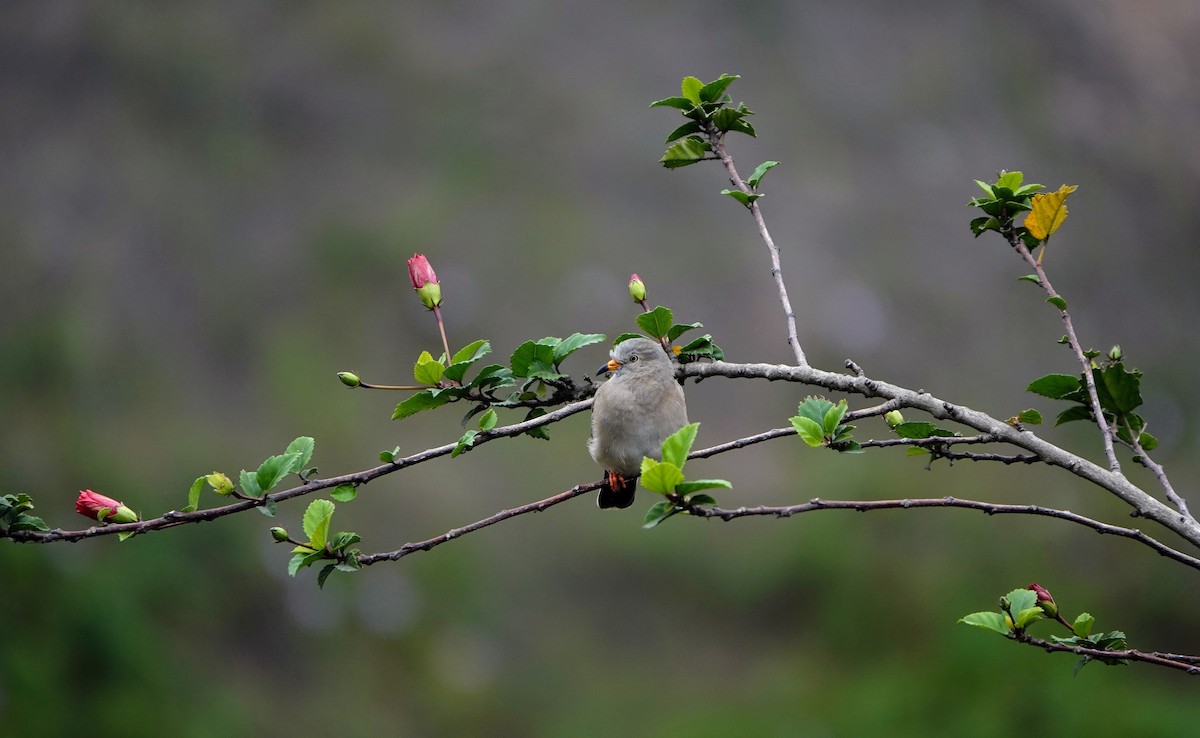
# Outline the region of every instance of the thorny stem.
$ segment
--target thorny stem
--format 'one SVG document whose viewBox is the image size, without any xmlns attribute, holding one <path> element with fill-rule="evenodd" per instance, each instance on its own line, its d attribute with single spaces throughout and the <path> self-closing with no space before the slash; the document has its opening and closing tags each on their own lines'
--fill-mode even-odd
<svg viewBox="0 0 1200 738">
<path fill-rule="evenodd" d="M 775 244 L 768 230 L 756 200 L 747 206 L 756 223 L 760 236 L 766 245 L 770 254 L 772 267 L 771 271 L 777 287 L 786 318 L 788 343 L 792 347 L 797 364 L 803 366 L 808 363 L 798 338 L 795 313 L 790 302 L 782 274 L 779 250 Z M 724 135 L 709 121 L 706 132 L 714 151 L 725 167 L 732 184 L 746 194 L 752 194 L 752 190 L 741 177 L 737 171 L 733 160 L 724 146 Z"/>
<path fill-rule="evenodd" d="M 1081 367 L 1087 390 L 1091 409 L 1102 435 L 1104 450 L 1111 472 L 1120 473 L 1121 467 L 1116 455 L 1113 442 L 1114 434 L 1105 417 L 1100 403 L 1090 360 L 1085 355 L 1075 332 L 1071 318 L 1067 310 L 1060 308 L 1060 314 L 1067 334 L 1069 345 Z M 1016 234 L 1015 230 L 1009 227 L 1004 233 L 1006 239 L 1022 258 L 1035 269 L 1040 285 L 1049 297 L 1062 299 L 1053 287 L 1047 277 L 1040 260 L 1033 257 L 1029 250 Z"/>
</svg>

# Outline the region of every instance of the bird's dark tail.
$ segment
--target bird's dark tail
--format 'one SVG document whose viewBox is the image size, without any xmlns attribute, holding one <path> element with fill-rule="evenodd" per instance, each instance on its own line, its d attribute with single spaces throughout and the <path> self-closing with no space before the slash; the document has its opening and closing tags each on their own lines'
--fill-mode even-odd
<svg viewBox="0 0 1200 738">
<path fill-rule="evenodd" d="M 627 508 L 633 504 L 635 495 L 636 479 L 627 478 L 613 471 L 607 471 L 603 484 L 600 489 L 597 501 L 598 507 L 602 509 L 615 508 Z"/>
</svg>

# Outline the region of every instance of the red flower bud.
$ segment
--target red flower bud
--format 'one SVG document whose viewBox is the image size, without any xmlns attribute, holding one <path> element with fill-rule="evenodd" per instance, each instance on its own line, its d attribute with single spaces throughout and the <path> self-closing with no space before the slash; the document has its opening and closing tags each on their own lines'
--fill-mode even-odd
<svg viewBox="0 0 1200 738">
<path fill-rule="evenodd" d="M 1036 583 L 1032 583 L 1026 588 L 1036 593 L 1037 599 L 1037 603 L 1047 615 L 1054 617 L 1058 615 L 1058 608 L 1050 592 L 1043 587 Z"/>
<path fill-rule="evenodd" d="M 76 512 L 94 520 L 99 520 L 103 511 L 103 521 L 108 522 L 124 523 L 131 522 L 136 522 L 138 518 L 137 514 L 120 502 L 108 497 L 89 490 L 80 490 L 75 506 Z"/>
<path fill-rule="evenodd" d="M 441 295 L 440 286 L 436 274 L 425 256 L 421 254 L 415 254 L 408 261 L 409 276 L 413 287 L 417 292 L 423 304 L 431 310 L 441 304 Z"/>
</svg>

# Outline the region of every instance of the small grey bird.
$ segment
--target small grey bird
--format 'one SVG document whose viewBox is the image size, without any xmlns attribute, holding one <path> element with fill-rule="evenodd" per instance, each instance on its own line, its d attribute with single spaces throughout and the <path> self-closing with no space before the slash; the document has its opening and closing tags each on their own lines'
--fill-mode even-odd
<svg viewBox="0 0 1200 738">
<path fill-rule="evenodd" d="M 620 343 L 610 352 L 611 360 L 596 373 L 613 372 L 612 377 L 597 389 L 592 410 L 592 433 L 589 443 L 590 454 L 606 471 L 605 482 L 599 493 L 598 504 L 600 508 L 628 508 L 633 502 L 636 482 L 626 478 L 639 475 L 643 456 L 661 460 L 661 445 L 667 437 L 688 423 L 683 389 L 674 378 L 674 365 L 660 344 L 645 338 L 631 338 Z"/>
</svg>

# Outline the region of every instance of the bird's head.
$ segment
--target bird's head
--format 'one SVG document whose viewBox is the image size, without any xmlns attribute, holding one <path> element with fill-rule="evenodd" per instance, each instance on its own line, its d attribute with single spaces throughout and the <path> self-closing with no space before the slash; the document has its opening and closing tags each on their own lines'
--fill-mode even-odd
<svg viewBox="0 0 1200 738">
<path fill-rule="evenodd" d="M 610 353 L 611 360 L 599 369 L 598 374 L 621 371 L 655 371 L 670 370 L 671 361 L 659 343 L 646 338 L 630 338 L 615 346 Z"/>
</svg>

